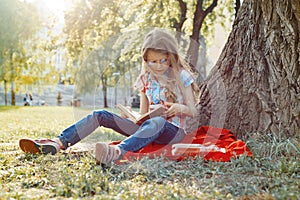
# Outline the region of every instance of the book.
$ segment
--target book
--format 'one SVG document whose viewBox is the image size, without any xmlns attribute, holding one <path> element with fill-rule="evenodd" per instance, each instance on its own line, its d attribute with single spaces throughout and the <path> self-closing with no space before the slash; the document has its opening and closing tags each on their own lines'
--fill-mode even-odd
<svg viewBox="0 0 300 200">
<path fill-rule="evenodd" d="M 117 107 L 123 114 L 135 123 L 139 125 L 140 125 L 145 121 L 150 118 L 158 116 L 165 117 L 166 117 L 164 113 L 165 113 L 166 109 L 167 110 L 165 106 L 161 105 L 155 105 L 155 107 L 151 110 L 148 112 L 144 114 L 141 114 L 135 111 L 133 111 L 126 107 L 120 104 L 118 104 Z"/>
<path fill-rule="evenodd" d="M 194 154 L 202 156 L 204 156 L 210 152 L 217 152 L 226 153 L 226 149 L 225 148 L 221 148 L 215 145 L 210 145 L 192 144 L 178 143 L 172 145 L 172 155 L 176 156 L 185 155 L 189 155 Z"/>
</svg>

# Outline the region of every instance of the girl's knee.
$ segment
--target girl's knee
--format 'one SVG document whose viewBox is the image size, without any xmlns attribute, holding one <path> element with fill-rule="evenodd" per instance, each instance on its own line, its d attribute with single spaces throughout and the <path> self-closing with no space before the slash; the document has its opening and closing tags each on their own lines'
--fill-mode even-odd
<svg viewBox="0 0 300 200">
<path fill-rule="evenodd" d="M 93 118 L 99 121 L 101 121 L 104 116 L 108 114 L 108 111 L 104 110 L 96 110 L 91 113 L 93 114 L 91 114 Z"/>
<path fill-rule="evenodd" d="M 152 123 L 160 127 L 163 127 L 165 125 L 166 121 L 166 119 L 162 117 L 158 116 L 156 117 L 151 118 L 148 120 L 151 124 Z"/>
<path fill-rule="evenodd" d="M 99 116 L 104 115 L 102 114 L 108 111 L 103 110 L 94 110 L 92 113 L 93 116 Z"/>
</svg>

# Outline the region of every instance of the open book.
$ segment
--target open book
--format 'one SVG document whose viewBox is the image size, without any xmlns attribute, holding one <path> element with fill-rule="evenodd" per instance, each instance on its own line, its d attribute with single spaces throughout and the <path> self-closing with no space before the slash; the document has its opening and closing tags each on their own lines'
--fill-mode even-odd
<svg viewBox="0 0 300 200">
<path fill-rule="evenodd" d="M 164 114 L 166 110 L 166 107 L 162 105 L 158 105 L 152 110 L 146 113 L 141 115 L 141 114 L 135 111 L 133 111 L 126 107 L 120 104 L 118 104 L 117 107 L 123 114 L 135 123 L 139 125 L 140 125 L 146 120 L 156 116 L 160 116 L 165 117 Z"/>
</svg>

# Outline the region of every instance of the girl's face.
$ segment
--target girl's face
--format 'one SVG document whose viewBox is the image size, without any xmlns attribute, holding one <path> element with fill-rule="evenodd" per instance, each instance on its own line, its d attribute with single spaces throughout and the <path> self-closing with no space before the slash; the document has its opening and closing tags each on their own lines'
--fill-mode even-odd
<svg viewBox="0 0 300 200">
<path fill-rule="evenodd" d="M 153 51 L 155 50 L 148 50 L 147 52 L 146 59 L 146 63 L 149 68 L 150 68 L 153 73 L 158 75 L 162 75 L 168 70 L 170 63 L 168 57 L 168 55 L 164 53 Z"/>
</svg>

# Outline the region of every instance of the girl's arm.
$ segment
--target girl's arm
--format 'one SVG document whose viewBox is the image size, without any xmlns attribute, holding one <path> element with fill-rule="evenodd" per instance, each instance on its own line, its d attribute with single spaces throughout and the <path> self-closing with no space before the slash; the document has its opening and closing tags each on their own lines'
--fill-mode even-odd
<svg viewBox="0 0 300 200">
<path fill-rule="evenodd" d="M 189 87 L 184 87 L 182 93 L 183 91 L 184 99 L 185 104 L 173 103 L 165 102 L 165 105 L 170 106 L 170 107 L 166 112 L 167 117 L 169 117 L 182 114 L 187 115 L 191 117 L 195 117 L 197 114 L 197 110 L 195 106 L 195 100 L 192 88 L 191 86 L 187 86 Z"/>
<path fill-rule="evenodd" d="M 143 92 L 141 92 L 140 95 L 140 113 L 143 114 L 148 112 L 149 110 L 149 104 L 148 99 L 145 93 Z"/>
</svg>

